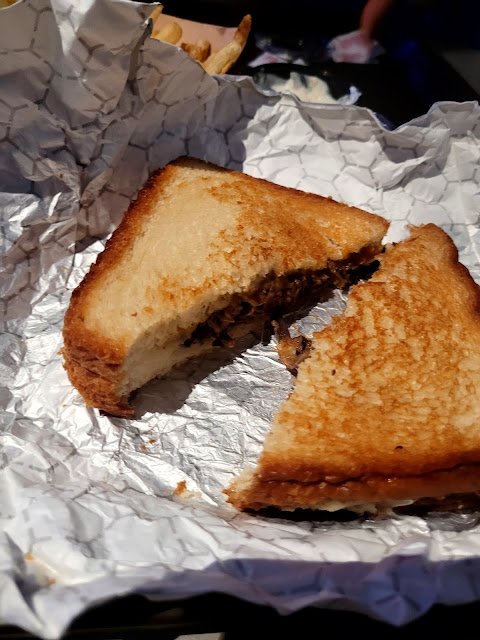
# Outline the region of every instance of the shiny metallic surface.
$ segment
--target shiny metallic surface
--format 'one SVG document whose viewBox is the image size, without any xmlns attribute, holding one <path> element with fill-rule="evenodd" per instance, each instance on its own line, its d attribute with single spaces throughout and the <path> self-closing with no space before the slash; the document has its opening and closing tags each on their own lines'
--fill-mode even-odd
<svg viewBox="0 0 480 640">
<path fill-rule="evenodd" d="M 477 598 L 480 573 L 456 562 L 480 556 L 477 512 L 431 518 L 405 515 L 378 520 L 329 516 L 307 519 L 238 513 L 226 503 L 222 491 L 243 467 L 254 464 L 274 413 L 292 389 L 292 378 L 278 359 L 274 343 L 256 344 L 247 338 L 232 351 L 215 353 L 148 384 L 135 395 L 135 420 L 114 419 L 87 408 L 62 369 L 62 323 L 71 292 L 81 280 L 150 171 L 186 153 L 286 185 L 330 196 L 392 219 L 389 240 L 403 237 L 405 225 L 434 221 L 451 234 L 474 277 L 480 282 L 479 185 L 480 108 L 474 103 L 434 105 L 428 115 L 387 132 L 370 111 L 359 107 L 301 105 L 292 96 L 262 95 L 248 78 L 210 77 L 184 51 L 145 38 L 144 21 L 151 7 L 124 1 L 26 0 L 0 12 L 0 194 L 2 270 L 0 277 L 3 332 L 0 338 L 1 427 L 0 470 L 0 566 L 3 587 L 0 618 L 46 638 L 57 638 L 76 615 L 93 603 L 134 590 L 169 599 L 211 591 L 222 591 L 288 612 L 313 604 L 357 609 L 396 624 L 411 621 L 435 602 L 464 602 Z M 305 332 L 325 326 L 345 302 L 338 293 L 303 320 Z M 188 491 L 173 495 L 182 480 Z M 450 581 L 458 569 L 462 580 Z"/>
</svg>

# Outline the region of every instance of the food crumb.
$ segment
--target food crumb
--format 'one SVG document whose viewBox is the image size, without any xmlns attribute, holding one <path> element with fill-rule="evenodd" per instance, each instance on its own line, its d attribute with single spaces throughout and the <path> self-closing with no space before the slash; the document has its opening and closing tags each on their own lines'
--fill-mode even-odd
<svg viewBox="0 0 480 640">
<path fill-rule="evenodd" d="M 56 579 L 54 578 L 49 578 L 47 582 L 48 585 L 52 585 L 56 583 Z"/>
<path fill-rule="evenodd" d="M 187 485 L 185 480 L 183 480 L 178 482 L 172 496 L 175 501 L 184 504 L 188 504 L 192 500 L 196 500 L 201 498 L 201 493 L 187 489 Z"/>
<path fill-rule="evenodd" d="M 178 481 L 176 489 L 174 491 L 174 495 L 181 495 L 185 490 L 186 492 L 186 482 L 187 481 L 183 480 L 179 482 Z"/>
<path fill-rule="evenodd" d="M 145 444 L 141 444 L 143 445 L 141 447 L 143 451 L 147 451 L 147 448 Z"/>
<path fill-rule="evenodd" d="M 25 555 L 25 559 L 28 561 L 32 561 L 34 560 L 34 556 L 30 553 L 28 553 Z"/>
<path fill-rule="evenodd" d="M 154 444 L 156 441 L 156 439 L 150 439 L 149 442 L 149 444 Z"/>
</svg>

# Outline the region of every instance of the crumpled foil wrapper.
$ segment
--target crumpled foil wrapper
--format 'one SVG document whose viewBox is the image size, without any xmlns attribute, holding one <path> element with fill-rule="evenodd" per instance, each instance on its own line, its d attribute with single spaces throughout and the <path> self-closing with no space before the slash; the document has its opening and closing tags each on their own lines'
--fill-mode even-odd
<svg viewBox="0 0 480 640">
<path fill-rule="evenodd" d="M 479 281 L 480 108 L 476 103 L 434 105 L 428 114 L 393 131 L 385 131 L 370 111 L 356 107 L 301 105 L 289 95 L 263 96 L 248 78 L 210 77 L 183 50 L 149 39 L 146 18 L 153 7 L 122 0 L 24 0 L 0 12 L 0 192 L 2 270 L 0 278 L 3 330 L 0 340 L 1 425 L 0 472 L 0 619 L 46 638 L 58 638 L 75 616 L 94 603 L 132 591 L 170 599 L 214 590 L 228 593 L 287 613 L 309 605 L 357 610 L 398 625 L 414 619 L 436 602 L 455 603 L 475 600 L 480 592 L 480 514 L 474 510 L 458 514 L 397 515 L 386 519 L 342 518 L 328 513 L 309 519 L 238 513 L 225 502 L 222 492 L 244 466 L 254 464 L 273 415 L 291 388 L 291 377 L 279 361 L 274 346 L 244 342 L 234 350 L 197 361 L 145 386 L 135 399 L 137 420 L 113 419 L 86 408 L 61 367 L 62 323 L 72 289 L 79 283 L 150 171 L 185 153 L 289 186 L 318 193 L 379 213 L 393 221 L 389 239 L 401 238 L 406 223 L 436 222 L 454 237 L 463 261 Z M 317 329 L 343 307 L 339 294 L 317 310 Z"/>
</svg>

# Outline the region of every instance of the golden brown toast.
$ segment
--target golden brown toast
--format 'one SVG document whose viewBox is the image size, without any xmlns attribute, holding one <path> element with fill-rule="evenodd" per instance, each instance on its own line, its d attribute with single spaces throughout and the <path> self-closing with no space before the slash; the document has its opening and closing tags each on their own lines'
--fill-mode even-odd
<svg viewBox="0 0 480 640">
<path fill-rule="evenodd" d="M 154 377 L 163 375 L 174 366 L 219 344 L 227 344 L 251 330 L 258 316 L 271 313 L 285 302 L 295 306 L 299 289 L 331 287 L 347 281 L 350 267 L 372 260 L 379 250 L 389 224 L 382 218 L 325 198 L 282 187 L 190 158 L 182 158 L 153 174 L 79 287 L 74 291 L 64 324 L 64 359 L 69 378 L 89 405 L 119 416 L 131 416 L 130 393 Z"/>
<path fill-rule="evenodd" d="M 245 472 L 227 491 L 231 503 L 238 507 L 256 509 L 272 505 L 287 510 L 306 508 L 372 510 L 380 504 L 480 490 L 480 290 L 464 266 L 458 262 L 458 253 L 451 239 L 435 225 L 412 228 L 409 239 L 387 249 L 380 258 L 380 267 L 369 281 L 356 286 L 350 295 L 345 312 L 333 319 L 331 326 L 314 334 L 312 355 L 300 365 L 294 390 L 275 418 L 256 469 Z"/>
</svg>

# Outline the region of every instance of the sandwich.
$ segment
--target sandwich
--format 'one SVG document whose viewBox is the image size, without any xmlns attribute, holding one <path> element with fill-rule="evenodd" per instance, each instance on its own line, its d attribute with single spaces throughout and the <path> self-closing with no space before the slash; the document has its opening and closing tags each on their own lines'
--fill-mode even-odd
<svg viewBox="0 0 480 640">
<path fill-rule="evenodd" d="M 244 471 L 226 491 L 229 502 L 241 509 L 259 509 L 272 506 L 286 511 L 299 508 L 369 512 L 422 500 L 480 491 L 480 292 L 468 271 L 458 260 L 458 253 L 452 240 L 437 226 L 429 225 L 412 228 L 409 239 L 387 248 L 379 258 L 380 266 L 370 279 L 353 287 L 344 314 L 334 317 L 330 326 L 314 334 L 309 357 L 300 364 L 294 389 L 275 417 L 256 468 Z"/>
<path fill-rule="evenodd" d="M 155 377 L 164 375 L 190 358 L 220 346 L 231 345 L 240 337 L 254 331 L 260 332 L 263 323 L 305 303 L 306 298 L 316 301 L 329 295 L 333 288 L 347 285 L 361 266 L 372 262 L 381 249 L 388 224 L 384 219 L 326 198 L 283 187 L 191 158 L 182 158 L 152 174 L 79 287 L 73 292 L 64 323 L 64 364 L 70 380 L 88 404 L 116 416 L 132 416 L 131 393 Z"/>
</svg>

